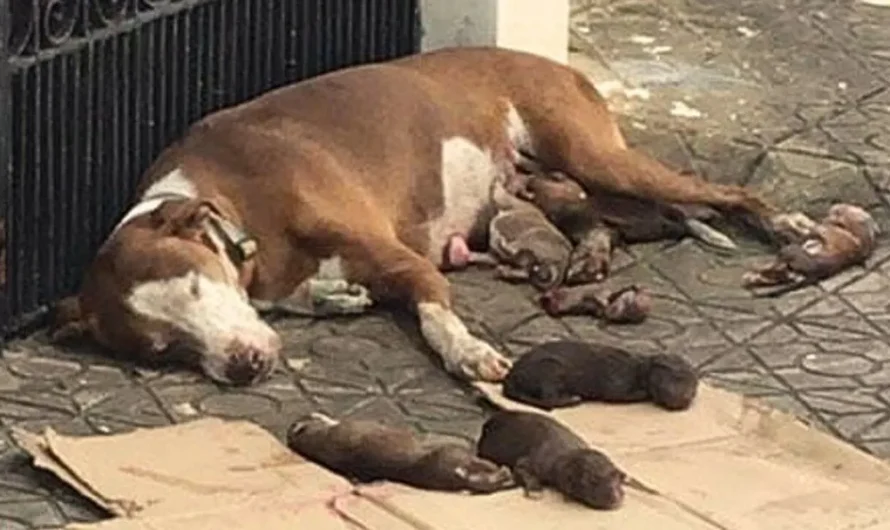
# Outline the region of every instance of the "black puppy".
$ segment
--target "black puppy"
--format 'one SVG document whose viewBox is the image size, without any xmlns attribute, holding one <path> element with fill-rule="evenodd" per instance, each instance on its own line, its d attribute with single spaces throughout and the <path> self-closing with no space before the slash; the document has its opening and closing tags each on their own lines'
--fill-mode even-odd
<svg viewBox="0 0 890 530">
<path fill-rule="evenodd" d="M 627 477 L 605 454 L 592 448 L 577 435 L 555 420 L 541 414 L 515 411 L 499 411 L 483 425 L 481 436 L 477 444 L 477 453 L 480 458 L 511 468 L 517 483 L 523 487 L 527 496 L 538 496 L 545 486 L 549 486 L 571 499 L 595 509 L 611 510 L 620 507 L 624 496 L 623 485 Z"/>
<path fill-rule="evenodd" d="M 547 410 L 574 405 L 584 401 L 596 401 L 622 403 L 650 401 L 668 410 L 683 410 L 690 406 L 697 393 L 698 377 L 693 367 L 682 357 L 672 354 L 640 355 L 607 345 L 568 340 L 559 340 L 542 344 L 533 348 L 514 363 L 503 383 L 503 394 L 511 399 Z"/>
</svg>

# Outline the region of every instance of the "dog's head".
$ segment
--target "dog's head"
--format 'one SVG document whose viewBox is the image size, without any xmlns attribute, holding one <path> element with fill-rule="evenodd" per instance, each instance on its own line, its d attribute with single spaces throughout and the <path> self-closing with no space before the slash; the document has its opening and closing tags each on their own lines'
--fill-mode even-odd
<svg viewBox="0 0 890 530">
<path fill-rule="evenodd" d="M 84 333 L 118 354 L 156 362 L 169 357 L 195 362 L 213 380 L 233 384 L 249 384 L 270 372 L 276 365 L 281 345 L 279 337 L 259 316 L 248 300 L 245 287 L 254 265 L 251 255 L 236 256 L 232 241 L 217 223 L 228 223 L 208 200 L 179 200 L 164 202 L 151 211 L 134 217 L 115 230 L 99 251 L 86 273 L 79 295 L 60 306 L 54 334 L 57 338 Z"/>
</svg>

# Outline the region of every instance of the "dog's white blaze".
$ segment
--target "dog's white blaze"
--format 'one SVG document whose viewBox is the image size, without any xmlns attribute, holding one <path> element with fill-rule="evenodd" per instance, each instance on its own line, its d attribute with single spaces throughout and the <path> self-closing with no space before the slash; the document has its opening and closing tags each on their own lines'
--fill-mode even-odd
<svg viewBox="0 0 890 530">
<path fill-rule="evenodd" d="M 441 172 L 444 210 L 442 215 L 430 224 L 430 247 L 429 258 L 437 264 L 441 262 L 441 252 L 449 236 L 454 233 L 467 234 L 489 201 L 491 184 L 501 173 L 490 152 L 482 149 L 468 139 L 461 137 L 453 137 L 444 141 L 442 145 L 442 163 Z"/>
<path fill-rule="evenodd" d="M 160 195 L 176 195 L 191 198 L 196 198 L 198 194 L 197 189 L 184 172 L 177 168 L 152 184 L 142 195 L 139 202 L 130 209 L 116 226 L 112 232 L 113 233 L 126 223 L 137 217 L 154 211 L 169 199 Z"/>
<path fill-rule="evenodd" d="M 231 344 L 237 342 L 254 348 L 264 355 L 277 355 L 280 344 L 278 336 L 259 316 L 253 307 L 249 304 L 245 293 L 234 286 L 215 281 L 195 271 L 191 271 L 181 276 L 136 284 L 125 301 L 130 309 L 141 316 L 167 323 L 188 335 L 198 346 L 202 355 L 202 364 L 208 375 L 218 380 L 225 380 L 224 373 L 228 358 L 227 350 Z"/>
</svg>

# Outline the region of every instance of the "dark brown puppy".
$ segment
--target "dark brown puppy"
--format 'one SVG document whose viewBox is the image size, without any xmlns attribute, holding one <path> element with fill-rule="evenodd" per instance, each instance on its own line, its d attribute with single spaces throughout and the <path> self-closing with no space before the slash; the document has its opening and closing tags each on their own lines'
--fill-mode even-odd
<svg viewBox="0 0 890 530">
<path fill-rule="evenodd" d="M 619 508 L 624 498 L 623 484 L 627 477 L 605 454 L 592 448 L 573 432 L 555 420 L 541 414 L 513 411 L 500 411 L 487 420 L 482 429 L 482 433 L 477 445 L 477 454 L 482 458 L 511 468 L 517 481 L 524 489 L 527 496 L 539 496 L 545 486 L 551 487 L 568 498 L 595 509 L 608 510 Z"/>
<path fill-rule="evenodd" d="M 412 431 L 387 426 L 373 422 L 350 420 L 336 421 L 317 412 L 294 423 L 289 429 L 287 439 L 288 446 L 300 455 L 337 473 L 362 481 L 388 480 L 426 489 L 449 491 L 466 490 L 475 493 L 489 493 L 514 487 L 515 483 L 508 469 L 475 456 L 469 447 L 451 444 L 426 447 Z"/>
<path fill-rule="evenodd" d="M 511 399 L 547 410 L 574 405 L 584 401 L 596 401 L 618 403 L 649 401 L 667 410 L 683 410 L 689 408 L 697 393 L 698 377 L 693 367 L 682 357 L 672 354 L 640 355 L 607 345 L 568 340 L 559 340 L 542 344 L 533 348 L 515 362 L 503 383 L 503 394 Z"/>
<path fill-rule="evenodd" d="M 589 284 L 572 287 L 558 287 L 550 290 L 541 295 L 540 302 L 547 313 L 551 316 L 574 315 L 589 315 L 614 324 L 638 324 L 646 320 L 652 309 L 652 298 L 648 290 L 638 285 L 632 285 L 613 291 L 603 285 Z"/>
<path fill-rule="evenodd" d="M 802 214 L 792 214 L 776 217 L 776 231 L 790 241 L 780 249 L 778 255 L 771 263 L 754 269 L 743 276 L 743 286 L 750 289 L 779 286 L 785 287 L 762 293 L 762 296 L 777 296 L 818 282 L 831 277 L 852 266 L 863 265 L 875 249 L 877 236 L 880 232 L 877 224 L 869 213 L 860 207 L 844 203 L 833 205 L 821 223 L 817 224 Z"/>
</svg>

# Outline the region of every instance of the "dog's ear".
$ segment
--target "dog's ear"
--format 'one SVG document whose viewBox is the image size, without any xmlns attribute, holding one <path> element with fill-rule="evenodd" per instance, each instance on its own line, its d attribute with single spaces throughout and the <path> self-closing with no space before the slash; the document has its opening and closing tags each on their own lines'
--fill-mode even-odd
<svg viewBox="0 0 890 530">
<path fill-rule="evenodd" d="M 49 337 L 52 342 L 56 343 L 79 339 L 89 336 L 90 330 L 81 307 L 79 297 L 74 295 L 62 299 L 54 303 L 50 309 Z"/>
<path fill-rule="evenodd" d="M 208 217 L 215 211 L 215 207 L 207 200 L 185 200 L 183 201 L 170 201 L 163 204 L 151 214 L 151 221 L 153 226 L 163 233 L 188 239 L 196 239 L 202 233 L 204 224 Z"/>
</svg>

